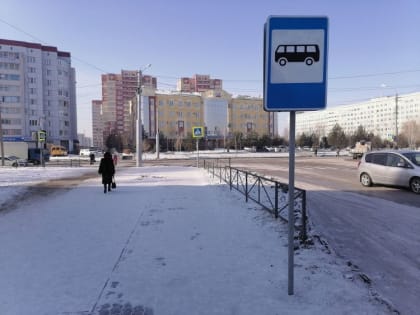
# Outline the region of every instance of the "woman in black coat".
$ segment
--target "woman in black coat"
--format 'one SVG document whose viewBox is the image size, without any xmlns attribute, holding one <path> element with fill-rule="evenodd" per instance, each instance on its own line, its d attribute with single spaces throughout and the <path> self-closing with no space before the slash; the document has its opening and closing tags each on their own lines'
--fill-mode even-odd
<svg viewBox="0 0 420 315">
<path fill-rule="evenodd" d="M 101 159 L 99 167 L 98 173 L 102 175 L 102 183 L 104 186 L 104 193 L 108 192 L 106 191 L 111 191 L 111 185 L 115 172 L 115 168 L 112 157 L 110 153 L 111 152 L 105 152 L 104 157 Z"/>
</svg>

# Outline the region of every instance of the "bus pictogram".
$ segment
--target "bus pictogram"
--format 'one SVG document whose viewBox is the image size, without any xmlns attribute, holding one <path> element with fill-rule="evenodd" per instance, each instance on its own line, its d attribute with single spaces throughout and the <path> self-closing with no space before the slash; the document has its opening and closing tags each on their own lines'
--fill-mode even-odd
<svg viewBox="0 0 420 315">
<path fill-rule="evenodd" d="M 305 64 L 309 66 L 313 64 L 314 62 L 318 62 L 320 58 L 320 54 L 318 45 L 314 44 L 307 44 L 303 45 L 278 45 L 278 46 L 275 52 L 275 62 L 281 66 L 285 66 L 289 62 L 305 62 Z"/>
</svg>

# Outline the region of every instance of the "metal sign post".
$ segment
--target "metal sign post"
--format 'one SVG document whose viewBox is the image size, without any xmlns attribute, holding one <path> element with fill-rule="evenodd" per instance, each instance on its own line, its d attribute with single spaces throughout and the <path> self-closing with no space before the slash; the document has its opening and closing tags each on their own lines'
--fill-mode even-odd
<svg viewBox="0 0 420 315">
<path fill-rule="evenodd" d="M 199 140 L 197 137 L 196 142 L 197 159 L 197 168 L 199 168 Z"/>
<path fill-rule="evenodd" d="M 295 175 L 295 122 L 296 112 L 291 110 L 290 115 L 290 120 L 289 143 L 289 180 L 288 203 L 288 294 L 292 295 L 294 291 L 294 229 L 294 197 Z"/>
<path fill-rule="evenodd" d="M 290 111 L 289 159 L 288 228 L 288 295 L 294 295 L 294 203 L 295 169 L 295 145 L 296 111 L 317 110 L 326 108 L 327 61 L 328 43 L 328 17 L 301 17 L 269 16 L 264 26 L 264 110 L 273 112 Z"/>
<path fill-rule="evenodd" d="M 196 138 L 196 142 L 197 160 L 197 169 L 199 166 L 199 139 L 204 137 L 204 128 L 201 126 L 194 126 L 196 127 L 192 127 L 192 134 L 193 138 Z"/>
<path fill-rule="evenodd" d="M 37 136 L 39 145 L 40 153 L 40 162 L 43 167 L 45 167 L 44 154 L 44 144 L 46 140 L 46 133 L 44 130 L 40 130 L 39 132 L 38 130 Z"/>
</svg>

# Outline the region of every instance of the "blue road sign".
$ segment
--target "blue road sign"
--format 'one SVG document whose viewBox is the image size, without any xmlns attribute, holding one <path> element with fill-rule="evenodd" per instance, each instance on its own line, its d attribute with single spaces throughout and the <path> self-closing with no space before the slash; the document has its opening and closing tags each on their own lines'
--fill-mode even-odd
<svg viewBox="0 0 420 315">
<path fill-rule="evenodd" d="M 13 137 L 3 136 L 3 141 L 8 142 L 22 142 L 27 140 L 27 138 L 23 137 Z"/>
<path fill-rule="evenodd" d="M 326 104 L 328 35 L 328 17 L 293 17 L 269 16 L 264 28 L 264 110 L 269 111 L 296 111 L 325 109 Z"/>
<path fill-rule="evenodd" d="M 193 129 L 193 138 L 202 138 L 204 135 L 203 129 L 204 129 L 203 127 L 199 126 L 191 128 Z"/>
</svg>

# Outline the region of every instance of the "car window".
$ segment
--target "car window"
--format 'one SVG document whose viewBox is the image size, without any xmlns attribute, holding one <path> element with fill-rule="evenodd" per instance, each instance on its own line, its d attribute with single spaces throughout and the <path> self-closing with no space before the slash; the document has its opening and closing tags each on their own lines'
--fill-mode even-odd
<svg viewBox="0 0 420 315">
<path fill-rule="evenodd" d="M 387 154 L 385 153 L 380 153 L 376 154 L 372 154 L 372 163 L 382 165 L 386 165 L 387 158 Z"/>
<path fill-rule="evenodd" d="M 397 167 L 399 163 L 401 163 L 405 164 L 405 163 L 404 159 L 399 156 L 395 154 L 388 154 L 387 157 L 387 161 L 386 165 L 388 166 Z"/>
<path fill-rule="evenodd" d="M 404 153 L 403 155 L 408 158 L 411 162 L 418 166 L 420 166 L 420 153 L 412 152 L 414 153 Z"/>
<path fill-rule="evenodd" d="M 368 154 L 365 156 L 365 160 L 367 163 L 371 163 L 372 161 L 372 154 Z"/>
</svg>

